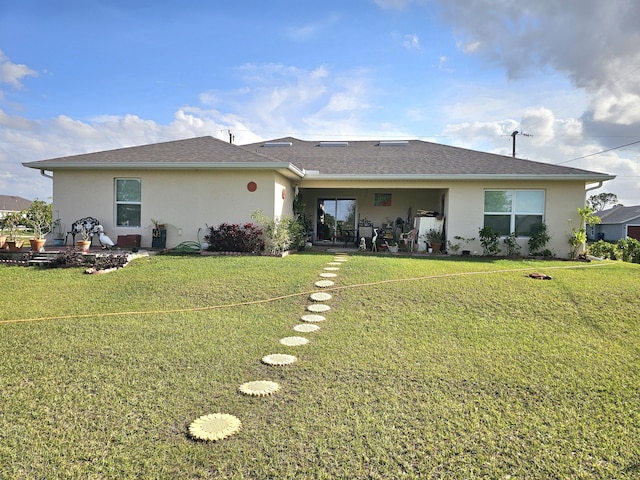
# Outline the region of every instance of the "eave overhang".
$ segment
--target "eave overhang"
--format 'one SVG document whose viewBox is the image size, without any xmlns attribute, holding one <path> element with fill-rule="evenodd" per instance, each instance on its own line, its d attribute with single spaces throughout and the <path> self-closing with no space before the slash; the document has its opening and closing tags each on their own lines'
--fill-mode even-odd
<svg viewBox="0 0 640 480">
<path fill-rule="evenodd" d="M 304 177 L 305 172 L 289 162 L 247 162 L 227 163 L 182 162 L 178 163 L 166 162 L 134 162 L 118 163 L 114 162 L 106 163 L 88 163 L 66 162 L 62 161 L 58 162 L 26 162 L 21 165 L 43 171 L 70 170 L 274 170 L 291 179 L 299 179 Z"/>
<path fill-rule="evenodd" d="M 617 176 L 606 174 L 569 174 L 529 174 L 525 175 L 521 174 L 457 174 L 413 175 L 399 174 L 395 175 L 391 174 L 384 175 L 378 174 L 355 175 L 351 174 L 323 174 L 311 173 L 307 171 L 304 177 L 304 181 L 378 181 L 382 180 L 393 181 L 473 181 L 500 180 L 523 181 L 539 181 L 543 180 L 556 181 L 570 181 L 601 182 L 614 179 Z"/>
</svg>

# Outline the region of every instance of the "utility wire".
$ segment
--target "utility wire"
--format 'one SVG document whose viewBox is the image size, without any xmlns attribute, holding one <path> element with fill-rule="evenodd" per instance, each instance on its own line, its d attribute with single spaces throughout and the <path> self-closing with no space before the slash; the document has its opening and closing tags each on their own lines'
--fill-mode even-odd
<svg viewBox="0 0 640 480">
<path fill-rule="evenodd" d="M 556 163 L 556 165 L 559 165 L 567 163 L 586 158 L 604 153 L 622 148 L 636 144 L 640 143 L 640 140 L 637 140 L 637 141 L 614 147 L 584 156 L 578 157 L 565 161 Z"/>
</svg>

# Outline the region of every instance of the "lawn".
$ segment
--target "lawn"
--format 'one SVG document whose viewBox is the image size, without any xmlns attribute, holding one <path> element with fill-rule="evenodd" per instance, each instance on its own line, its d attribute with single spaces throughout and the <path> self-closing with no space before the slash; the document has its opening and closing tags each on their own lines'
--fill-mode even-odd
<svg viewBox="0 0 640 480">
<path fill-rule="evenodd" d="M 21 479 L 46 478 L 227 478 L 231 479 L 342 478 L 505 478 L 532 479 L 567 478 L 636 479 L 640 474 L 640 265 L 617 262 L 588 263 L 470 258 L 407 258 L 353 254 L 339 269 L 326 317 L 316 332 L 300 334 L 291 329 L 300 321 L 320 273 L 334 257 L 330 254 L 299 254 L 283 258 L 253 257 L 153 257 L 138 259 L 124 269 L 106 275 L 83 275 L 79 269 L 39 269 L 0 266 L 0 478 Z M 214 444 L 190 439 L 188 425 L 202 415 L 218 412 L 233 414 L 243 422 L 240 433 Z M 237 391 L 241 383 L 264 379 L 279 382 L 282 390 L 268 397 L 246 397 Z M 270 353 L 291 353 L 299 358 L 293 365 L 275 367 L 262 364 L 259 359 Z M 279 345 L 279 338 L 303 334 L 311 343 L 296 347 Z M 526 274 L 536 271 L 552 275 L 549 281 L 531 279 Z"/>
</svg>

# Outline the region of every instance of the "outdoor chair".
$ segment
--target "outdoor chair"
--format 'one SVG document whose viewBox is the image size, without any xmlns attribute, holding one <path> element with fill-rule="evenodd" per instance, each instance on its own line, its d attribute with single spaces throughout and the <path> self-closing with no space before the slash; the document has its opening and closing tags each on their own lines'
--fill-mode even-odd
<svg viewBox="0 0 640 480">
<path fill-rule="evenodd" d="M 89 235 L 90 240 L 92 243 L 94 235 L 98 233 L 98 229 L 97 228 L 100 223 L 96 218 L 92 217 L 86 217 L 73 222 L 70 232 L 67 232 L 65 239 L 65 245 L 67 242 L 68 236 L 71 235 L 72 239 L 72 245 L 76 244 L 75 236 L 81 234 L 83 229 L 86 230 Z"/>
</svg>

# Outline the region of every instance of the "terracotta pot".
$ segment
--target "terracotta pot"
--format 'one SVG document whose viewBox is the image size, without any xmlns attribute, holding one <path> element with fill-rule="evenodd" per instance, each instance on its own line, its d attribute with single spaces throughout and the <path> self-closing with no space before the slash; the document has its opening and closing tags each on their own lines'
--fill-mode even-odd
<svg viewBox="0 0 640 480">
<path fill-rule="evenodd" d="M 85 252 L 88 251 L 91 244 L 91 242 L 89 241 L 81 240 L 76 242 L 77 246 L 80 250 Z"/>
<path fill-rule="evenodd" d="M 21 251 L 24 241 L 22 240 L 19 240 L 15 241 L 7 241 L 6 244 L 8 247 L 10 251 Z"/>
<path fill-rule="evenodd" d="M 442 244 L 441 242 L 431 242 L 431 247 L 432 245 L 433 252 L 438 252 L 441 250 Z"/>
<path fill-rule="evenodd" d="M 4 235 L 0 235 L 0 250 L 5 248 L 6 241 L 7 237 Z"/>
<path fill-rule="evenodd" d="M 31 251 L 35 252 L 39 252 L 44 249 L 44 246 L 46 242 L 46 239 L 30 239 Z"/>
</svg>

